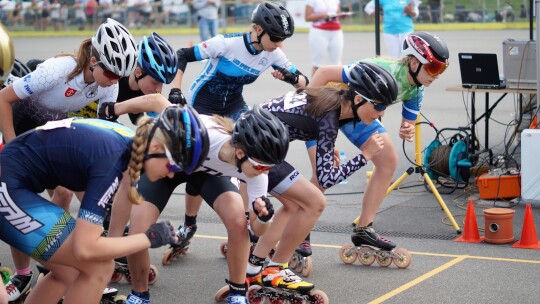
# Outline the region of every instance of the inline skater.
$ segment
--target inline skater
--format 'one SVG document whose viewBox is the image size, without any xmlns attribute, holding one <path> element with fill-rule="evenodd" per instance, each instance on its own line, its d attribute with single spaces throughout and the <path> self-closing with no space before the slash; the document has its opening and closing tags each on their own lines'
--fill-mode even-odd
<svg viewBox="0 0 540 304">
<path fill-rule="evenodd" d="M 136 189 L 142 169 L 150 181 L 172 176 L 183 168 L 192 165 L 184 155 L 192 155 L 194 148 L 186 144 L 194 139 L 186 137 L 187 129 L 201 126 L 193 124 L 187 127 L 182 115 L 182 108 L 176 106 L 165 109 L 158 119 L 146 118 L 140 120 L 136 132 L 115 123 L 94 119 L 67 119 L 49 122 L 10 141 L 0 155 L 1 171 L 0 182 L 4 188 L 4 195 L 12 207 L 28 215 L 28 225 L 22 227 L 10 220 L 9 213 L 4 212 L 0 218 L 0 239 L 30 256 L 51 271 L 35 287 L 24 303 L 57 303 L 64 295 L 64 301 L 70 303 L 97 303 L 111 276 L 115 257 L 123 256 L 149 248 L 155 248 L 175 241 L 174 229 L 168 221 L 153 225 L 143 233 L 117 238 L 102 237 L 102 224 L 109 199 L 116 190 L 132 204 L 141 204 L 142 198 Z M 38 194 L 51 185 L 61 185 L 76 191 L 85 191 L 77 219 Z M 62 164 L 62 170 L 58 170 L 50 164 Z"/>
<path fill-rule="evenodd" d="M 430 86 L 448 67 L 449 51 L 444 41 L 437 35 L 427 32 L 413 32 L 406 37 L 403 46 L 403 57 L 397 60 L 380 58 L 371 58 L 360 61 L 376 64 L 388 70 L 397 79 L 398 93 L 396 102 L 402 102 L 402 118 L 398 136 L 404 140 L 413 141 L 415 133 L 415 122 L 421 107 L 425 88 Z M 340 126 L 341 130 L 353 144 L 362 150 L 363 146 L 370 135 L 376 132 L 383 137 L 385 148 L 372 159 L 375 167 L 363 197 L 360 216 L 355 221 L 355 229 L 352 237 L 354 246 L 369 245 L 388 252 L 397 246 L 389 240 L 378 235 L 373 226 L 376 213 L 385 196 L 397 166 L 397 154 L 392 141 L 385 128 L 379 120 L 368 126 L 363 121 L 356 124 L 350 123 Z M 351 72 L 356 63 L 345 66 L 324 66 L 314 75 L 310 87 L 323 86 L 330 82 L 349 83 L 351 76 Z M 316 161 L 314 143 L 307 144 L 313 171 L 311 182 L 320 187 L 319 182 L 316 178 Z M 303 255 L 311 254 L 311 248 L 308 237 L 297 250 Z"/>
<path fill-rule="evenodd" d="M 236 186 L 231 183 L 230 176 L 244 181 L 247 185 L 250 209 L 256 213 L 260 221 L 264 223 L 273 217 L 273 208 L 266 196 L 268 177 L 264 172 L 285 158 L 288 147 L 288 133 L 282 123 L 269 113 L 257 107 L 252 110 L 245 112 L 234 126 L 230 119 L 223 117 L 201 115 L 202 124 L 206 126 L 210 143 L 204 148 L 211 151 L 198 172 L 187 175 L 179 172 L 171 181 L 163 179 L 152 183 L 143 175 L 137 189 L 148 200 L 139 206 L 133 206 L 130 217 L 130 234 L 143 230 L 156 221 L 175 188 L 182 183 L 189 181 L 221 218 L 227 229 L 230 242 L 230 250 L 228 262 L 229 276 L 227 282 L 233 291 L 227 298 L 228 303 L 247 303 L 245 296 L 246 288 L 245 276 L 249 250 L 249 241 L 244 213 L 245 209 L 243 201 Z M 149 257 L 147 250 L 128 256 L 128 263 L 132 277 L 132 292 L 128 297 L 127 303 L 151 303 L 147 279 L 148 275 Z M 159 108 L 165 106 L 163 96 L 156 94 L 148 96 L 159 104 L 158 108 L 148 108 L 150 102 L 138 98 L 114 105 L 114 112 L 122 114 L 139 110 L 148 111 L 159 111 Z M 123 227 L 125 222 L 116 221 L 114 212 L 111 224 Z M 115 196 L 115 204 L 126 201 L 121 197 Z M 188 109 L 187 115 L 195 110 Z"/>
<path fill-rule="evenodd" d="M 111 18 L 102 24 L 91 39 L 86 39 L 81 43 L 77 55 L 61 54 L 45 61 L 33 72 L 15 81 L 0 91 L 0 128 L 2 129 L 4 142 L 8 142 L 16 136 L 45 123 L 49 121 L 62 119 L 68 117 L 69 112 L 79 110 L 91 101 L 99 99 L 99 103 L 115 101 L 118 93 L 118 79 L 122 76 L 128 76 L 133 70 L 136 63 L 136 46 L 132 36 L 124 26 Z M 15 249 L 12 249 L 16 273 L 7 287 L 10 292 L 10 300 L 15 300 L 29 288 L 32 273 L 29 267 L 29 258 Z M 72 196 L 72 192 L 59 186 L 54 192 L 48 189 L 54 203 L 67 210 Z"/>
<path fill-rule="evenodd" d="M 208 59 L 205 67 L 190 87 L 187 96 L 187 100 L 200 114 L 216 114 L 229 117 L 235 121 L 248 107 L 242 94 L 244 86 L 252 83 L 266 70 L 272 66 L 275 70 L 271 73 L 275 78 L 286 82 L 297 88 L 302 87 L 308 84 L 308 78 L 301 73 L 287 58 L 281 48 L 285 40 L 294 34 L 294 20 L 285 7 L 272 2 L 262 2 L 254 10 L 251 17 L 251 31 L 246 33 L 235 33 L 224 35 L 219 35 L 190 48 L 183 48 L 178 50 L 179 66 L 178 76 L 174 79 L 170 97 L 181 93 L 180 89 L 184 72 L 189 62 L 199 61 Z M 185 223 L 178 228 L 178 235 L 182 242 L 179 246 L 186 245 L 196 232 L 196 217 L 202 203 L 202 198 L 194 196 L 189 182 L 187 187 Z M 258 227 L 256 223 L 251 226 L 259 235 L 264 227 Z"/>
</svg>

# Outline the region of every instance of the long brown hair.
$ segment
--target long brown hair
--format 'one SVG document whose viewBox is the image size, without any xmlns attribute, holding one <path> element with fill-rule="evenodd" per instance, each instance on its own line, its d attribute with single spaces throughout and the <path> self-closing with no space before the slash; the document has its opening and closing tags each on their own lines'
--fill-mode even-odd
<svg viewBox="0 0 540 304">
<path fill-rule="evenodd" d="M 54 57 L 70 56 L 76 59 L 76 65 L 74 69 L 70 73 L 67 77 L 67 81 L 71 80 L 77 75 L 84 71 L 88 67 L 90 63 L 90 59 L 94 54 L 98 54 L 97 50 L 93 47 L 91 41 L 91 37 L 82 41 L 80 45 L 76 55 L 69 53 L 60 53 Z"/>
<path fill-rule="evenodd" d="M 154 126 L 155 122 L 152 118 L 145 116 L 140 118 L 138 122 L 135 136 L 133 138 L 131 157 L 128 167 L 128 172 L 130 177 L 131 185 L 128 193 L 128 197 L 133 204 L 139 204 L 144 201 L 144 199 L 137 190 L 137 182 L 139 181 L 144 162 L 144 158 L 147 147 L 150 143 L 148 139 L 150 131 Z M 169 138 L 164 135 L 161 129 L 157 128 L 151 140 L 156 140 L 171 149 L 171 143 Z"/>
<path fill-rule="evenodd" d="M 326 112 L 332 111 L 337 109 L 341 107 L 341 103 L 346 100 L 350 100 L 350 95 L 349 97 L 348 91 L 338 88 L 332 87 L 316 87 L 314 88 L 309 87 L 297 90 L 297 93 L 306 93 L 306 98 L 307 104 L 305 108 L 306 113 L 315 116 L 320 116 Z"/>
</svg>

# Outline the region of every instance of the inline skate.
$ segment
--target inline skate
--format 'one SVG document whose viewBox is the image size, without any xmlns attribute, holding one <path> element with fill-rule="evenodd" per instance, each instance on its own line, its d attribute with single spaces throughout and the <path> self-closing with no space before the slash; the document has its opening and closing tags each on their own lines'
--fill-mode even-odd
<svg viewBox="0 0 540 304">
<path fill-rule="evenodd" d="M 313 261 L 311 256 L 312 254 L 311 245 L 309 241 L 304 240 L 298 247 L 295 251 L 291 257 L 289 261 L 289 268 L 307 278 L 311 275 L 313 268 Z"/>
<path fill-rule="evenodd" d="M 132 282 L 131 276 L 127 262 L 126 256 L 121 258 L 115 259 L 115 268 L 112 276 L 110 282 L 116 283 L 120 281 L 125 277 L 126 281 L 130 283 Z M 150 265 L 150 268 L 148 280 L 148 285 L 152 285 L 158 281 L 159 277 L 159 272 L 155 265 Z"/>
<path fill-rule="evenodd" d="M 191 226 L 180 226 L 177 232 L 177 235 L 179 240 L 176 244 L 172 245 L 164 252 L 162 260 L 162 264 L 167 266 L 170 262 L 175 260 L 179 257 L 187 252 L 189 248 L 190 242 L 194 235 L 197 229 L 197 225 L 195 224 Z"/>
<path fill-rule="evenodd" d="M 371 224 L 365 227 L 356 227 L 351 236 L 352 241 L 354 245 L 345 245 L 341 247 L 339 254 L 342 261 L 347 264 L 353 264 L 357 259 L 362 265 L 369 266 L 373 264 L 376 259 L 379 266 L 388 267 L 392 262 L 399 268 L 406 268 L 412 263 L 412 256 L 406 249 L 400 248 L 395 249 L 396 245 L 378 235 Z"/>
<path fill-rule="evenodd" d="M 216 293 L 214 297 L 215 301 L 219 303 L 220 302 L 225 302 L 227 299 L 229 295 L 229 291 L 230 289 L 229 285 L 225 285 L 225 286 L 219 289 Z M 259 273 L 255 275 L 251 275 L 247 274 L 246 277 L 246 286 L 257 285 L 262 285 L 262 280 L 261 273 Z"/>
<path fill-rule="evenodd" d="M 32 272 L 28 275 L 23 275 L 15 274 L 10 277 L 8 281 L 5 285 L 6 290 L 8 294 L 8 303 L 13 304 L 22 304 L 25 300 L 28 295 L 31 291 L 33 282 L 33 274 Z"/>
<path fill-rule="evenodd" d="M 314 285 L 304 281 L 284 265 L 282 266 L 269 266 L 262 270 L 262 285 L 251 285 L 248 289 L 247 295 L 249 303 L 254 304 L 264 303 L 268 302 L 272 304 L 284 303 L 299 304 L 307 303 L 316 304 L 325 304 L 329 303 L 329 299 L 323 291 L 314 289 Z"/>
</svg>

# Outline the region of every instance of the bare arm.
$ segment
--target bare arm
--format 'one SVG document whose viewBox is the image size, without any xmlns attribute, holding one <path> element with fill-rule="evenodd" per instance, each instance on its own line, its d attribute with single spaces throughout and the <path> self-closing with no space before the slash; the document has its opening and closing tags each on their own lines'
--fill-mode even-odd
<svg viewBox="0 0 540 304">
<path fill-rule="evenodd" d="M 326 66 L 322 66 L 318 68 L 316 72 L 313 76 L 309 84 L 309 87 L 317 87 L 324 86 L 330 82 L 343 82 L 342 71 L 343 67 L 340 65 L 330 65 Z"/>
<path fill-rule="evenodd" d="M 158 93 L 140 96 L 130 99 L 123 102 L 114 104 L 114 111 L 117 116 L 119 116 L 123 114 L 132 113 L 152 112 L 161 113 L 165 108 L 171 104 L 164 96 Z"/>
<path fill-rule="evenodd" d="M 313 11 L 313 7 L 306 5 L 305 12 L 305 20 L 309 22 L 313 22 L 318 21 L 324 19 L 326 19 L 330 17 L 327 13 L 314 13 Z"/>
<path fill-rule="evenodd" d="M 6 143 L 15 138 L 16 134 L 15 133 L 13 122 L 13 112 L 12 107 L 13 103 L 20 101 L 17 95 L 16 95 L 12 85 L 9 85 L 0 91 L 0 128 L 2 132 L 4 140 Z"/>
</svg>

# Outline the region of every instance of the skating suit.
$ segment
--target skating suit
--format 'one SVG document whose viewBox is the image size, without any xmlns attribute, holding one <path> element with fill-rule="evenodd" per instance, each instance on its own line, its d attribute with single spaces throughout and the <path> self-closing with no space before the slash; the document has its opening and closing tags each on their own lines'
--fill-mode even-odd
<svg viewBox="0 0 540 304">
<path fill-rule="evenodd" d="M 285 95 L 271 100 L 261 106 L 270 111 L 284 123 L 288 127 L 290 140 L 300 140 L 304 141 L 315 140 L 317 145 L 316 158 L 317 177 L 320 185 L 326 189 L 342 181 L 366 164 L 366 160 L 362 154 L 357 155 L 338 167 L 334 167 L 334 149 L 339 127 L 339 109 L 326 112 L 319 117 L 315 117 L 305 112 L 306 100 L 306 93 L 301 93 L 290 92 Z M 272 179 L 272 172 L 275 168 L 270 169 L 270 178 Z"/>
<path fill-rule="evenodd" d="M 248 177 L 243 173 L 239 173 L 236 166 L 219 159 L 219 152 L 225 143 L 231 140 L 231 134 L 228 134 L 219 124 L 212 120 L 211 116 L 201 115 L 202 120 L 207 129 L 210 144 L 209 149 L 209 153 L 206 160 L 198 170 L 200 172 L 204 172 L 216 176 L 225 176 L 234 177 L 246 183 L 249 202 L 253 202 L 257 198 L 263 196 L 267 193 L 268 183 L 268 174 L 262 174 L 252 177 Z M 249 204 L 251 209 L 253 204 Z"/>
<path fill-rule="evenodd" d="M 61 56 L 48 59 L 37 67 L 35 71 L 13 82 L 13 88 L 20 101 L 14 104 L 14 127 L 17 135 L 49 121 L 63 119 L 68 117 L 68 113 L 80 110 L 92 101 L 99 100 L 99 106 L 104 102 L 115 102 L 118 94 L 118 84 L 114 84 L 108 87 L 100 87 L 97 83 L 85 84 L 83 73 L 78 74 L 72 79 L 67 82 L 67 77 L 76 66 L 75 58 L 68 56 Z"/>
<path fill-rule="evenodd" d="M 246 104 L 242 95 L 244 85 L 252 83 L 267 69 L 272 66 L 285 68 L 293 73 L 297 71 L 287 58 L 283 51 L 279 48 L 272 52 L 263 51 L 257 52 L 250 43 L 249 33 L 236 33 L 225 35 L 219 35 L 194 46 L 195 60 L 208 60 L 203 70 L 190 87 L 186 98 L 200 114 L 217 114 L 227 116 L 244 108 Z"/>
<path fill-rule="evenodd" d="M 61 208 L 47 200 L 39 194 L 46 189 L 52 189 L 58 186 L 63 186 L 73 191 L 86 191 L 79 210 L 78 218 L 101 226 L 105 216 L 107 204 L 116 191 L 130 158 L 133 131 L 119 124 L 97 119 L 67 119 L 52 122 L 20 135 L 6 145 L 0 156 L 0 239 L 5 242 L 33 257 L 47 261 L 63 243 L 74 228 L 75 220 Z"/>
</svg>

